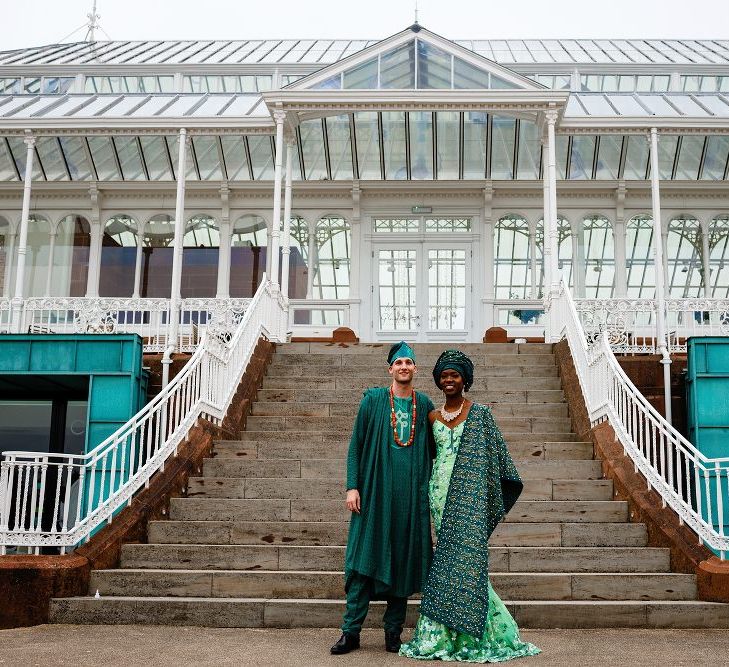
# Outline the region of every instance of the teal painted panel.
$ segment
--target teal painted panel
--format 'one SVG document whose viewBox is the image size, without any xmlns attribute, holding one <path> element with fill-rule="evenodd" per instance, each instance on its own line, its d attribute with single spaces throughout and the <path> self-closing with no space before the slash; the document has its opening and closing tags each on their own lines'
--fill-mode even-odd
<svg viewBox="0 0 729 667">
<path fill-rule="evenodd" d="M 123 343 L 120 341 L 98 341 L 86 342 L 80 341 L 78 344 L 77 362 L 76 367 L 79 372 L 88 372 L 92 374 L 97 374 L 107 372 L 122 372 L 124 369 L 122 363 L 122 351 Z M 132 368 L 127 368 L 128 373 Z"/>
<path fill-rule="evenodd" d="M 725 373 L 729 373 L 729 342 L 706 343 L 705 347 L 706 361 L 706 369 L 704 372 L 712 374 Z"/>
<path fill-rule="evenodd" d="M 122 375 L 118 376 L 112 376 L 94 375 L 91 382 L 89 402 L 89 421 L 109 421 L 125 423 L 134 413 L 137 403 L 133 399 L 130 383 L 130 377 Z"/>
<path fill-rule="evenodd" d="M 693 381 L 696 393 L 696 408 L 695 421 L 700 427 L 729 426 L 729 397 L 726 393 L 729 389 L 729 379 L 722 377 L 712 377 L 701 377 Z"/>
<path fill-rule="evenodd" d="M 701 445 L 700 451 L 710 458 L 718 458 L 729 457 L 729 427 L 723 427 L 709 428 L 703 426 L 699 428 Z"/>
<path fill-rule="evenodd" d="M 72 340 L 59 340 L 55 341 L 44 341 L 32 342 L 31 346 L 30 365 L 29 370 L 33 372 L 41 372 L 45 373 L 52 372 L 74 372 L 76 363 L 76 343 Z"/>
<path fill-rule="evenodd" d="M 31 345 L 29 341 L 20 341 L 10 340 L 4 341 L 0 349 L 0 372 L 4 373 L 13 372 L 28 372 L 30 365 L 30 351 Z"/>
</svg>

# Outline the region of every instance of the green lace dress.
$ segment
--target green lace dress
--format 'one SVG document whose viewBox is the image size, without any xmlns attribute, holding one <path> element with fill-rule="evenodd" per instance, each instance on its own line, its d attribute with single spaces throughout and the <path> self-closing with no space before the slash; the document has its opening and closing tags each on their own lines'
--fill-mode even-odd
<svg viewBox="0 0 729 667">
<path fill-rule="evenodd" d="M 417 623 L 412 640 L 401 647 L 400 655 L 414 659 L 490 663 L 507 661 L 515 658 L 539 654 L 540 650 L 535 646 L 520 640 L 517 624 L 489 583 L 489 605 L 487 622 L 483 637 L 479 638 L 453 630 L 421 614 Z M 449 485 L 465 422 L 451 429 L 440 421 L 435 421 L 433 428 L 437 451 L 429 487 L 430 506 L 436 532 L 439 531 Z"/>
</svg>

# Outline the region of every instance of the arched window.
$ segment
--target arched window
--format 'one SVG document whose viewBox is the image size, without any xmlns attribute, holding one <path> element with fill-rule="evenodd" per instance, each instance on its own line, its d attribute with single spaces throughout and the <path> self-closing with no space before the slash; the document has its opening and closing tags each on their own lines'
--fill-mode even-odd
<svg viewBox="0 0 729 667">
<path fill-rule="evenodd" d="M 106 222 L 102 241 L 101 262 L 101 267 L 99 279 L 99 295 L 111 297 L 131 297 L 135 289 L 135 279 L 137 267 L 139 229 L 137 221 L 129 215 L 120 214 L 112 217 Z"/>
<path fill-rule="evenodd" d="M 697 297 L 703 294 L 702 240 L 700 222 L 691 215 L 681 215 L 669 220 L 666 253 L 666 259 L 668 271 L 668 285 L 667 296 L 677 298 Z"/>
<path fill-rule="evenodd" d="M 47 218 L 40 215 L 30 214 L 28 221 L 27 250 L 23 294 L 27 297 L 44 296 L 49 286 L 48 282 L 50 277 L 49 266 L 51 255 L 51 225 Z"/>
<path fill-rule="evenodd" d="M 307 294 L 309 270 L 309 232 L 307 220 L 299 216 L 292 216 L 290 223 L 289 286 L 289 298 L 300 299 L 306 298 Z M 281 239 L 283 244 L 283 235 Z"/>
<path fill-rule="evenodd" d="M 9 221 L 0 215 L 0 296 L 6 297 L 10 295 L 10 288 L 11 282 L 10 278 L 12 269 L 11 265 L 12 253 L 12 232 Z"/>
<path fill-rule="evenodd" d="M 317 223 L 315 228 L 317 256 L 316 261 L 317 270 L 314 279 L 314 298 L 325 299 L 345 299 L 349 297 L 351 232 L 349 223 L 342 217 L 334 215 L 329 215 L 321 218 Z"/>
<path fill-rule="evenodd" d="M 653 221 L 651 216 L 640 214 L 630 219 L 626 227 L 626 258 L 627 280 L 627 297 L 632 298 L 655 298 L 655 277 L 652 247 L 653 241 Z"/>
<path fill-rule="evenodd" d="M 243 298 L 253 297 L 265 271 L 268 235 L 266 221 L 258 215 L 248 214 L 239 218 L 233 225 L 231 244 L 230 279 L 230 297 Z"/>
<path fill-rule="evenodd" d="M 558 227 L 558 280 L 564 279 L 570 288 L 574 287 L 573 254 L 573 248 L 571 238 L 571 228 L 569 220 L 559 215 L 557 219 Z M 543 219 L 539 219 L 536 226 L 536 264 L 535 273 L 537 277 L 537 297 L 542 298 L 544 291 L 545 270 L 544 265 L 544 228 Z"/>
<path fill-rule="evenodd" d="M 68 215 L 59 222 L 56 232 L 56 238 L 52 254 L 52 268 L 48 294 L 56 296 L 84 296 L 86 292 L 90 251 L 90 224 L 84 217 L 76 215 Z"/>
<path fill-rule="evenodd" d="M 718 298 L 729 298 L 729 215 L 721 215 L 715 217 L 711 222 L 709 230 L 710 263 L 712 296 Z"/>
<path fill-rule="evenodd" d="M 171 298 L 171 283 L 174 247 L 175 220 L 170 216 L 165 214 L 159 214 L 152 217 L 144 227 L 144 232 L 142 240 L 142 254 L 140 292 L 140 296 L 151 298 Z"/>
<path fill-rule="evenodd" d="M 494 253 L 494 275 L 495 297 L 499 299 L 526 299 L 531 297 L 530 261 L 532 256 L 530 244 L 530 235 L 529 224 L 524 217 L 510 213 L 498 220 L 495 226 Z"/>
<path fill-rule="evenodd" d="M 208 297 L 214 297 L 217 292 L 217 280 L 220 239 L 219 227 L 215 219 L 207 215 L 198 215 L 193 217 L 187 222 L 183 239 L 183 258 L 181 284 L 181 298 Z"/>
<path fill-rule="evenodd" d="M 612 225 L 606 217 L 596 215 L 585 218 L 583 222 L 582 235 L 582 246 L 584 254 L 584 297 L 589 298 L 612 298 L 614 290 L 615 268 L 614 245 L 614 237 Z"/>
</svg>

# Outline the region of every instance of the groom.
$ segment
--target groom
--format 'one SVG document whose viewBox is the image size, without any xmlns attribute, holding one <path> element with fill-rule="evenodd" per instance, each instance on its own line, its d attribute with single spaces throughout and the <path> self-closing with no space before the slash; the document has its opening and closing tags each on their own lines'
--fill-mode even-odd
<svg viewBox="0 0 729 667">
<path fill-rule="evenodd" d="M 344 654 L 359 648 L 361 627 L 367 614 L 370 600 L 385 600 L 387 604 L 383 619 L 386 651 L 397 652 L 400 646 L 400 636 L 406 615 L 408 595 L 421 591 L 426 578 L 432 555 L 428 493 L 428 487 L 434 450 L 427 414 L 435 408 L 428 396 L 414 391 L 415 352 L 402 340 L 391 347 L 387 360 L 392 383 L 389 387 L 368 389 L 361 400 L 350 443 L 347 464 L 347 483 L 346 506 L 352 512 L 345 559 L 345 580 L 346 604 L 341 637 L 331 648 L 331 654 Z"/>
</svg>

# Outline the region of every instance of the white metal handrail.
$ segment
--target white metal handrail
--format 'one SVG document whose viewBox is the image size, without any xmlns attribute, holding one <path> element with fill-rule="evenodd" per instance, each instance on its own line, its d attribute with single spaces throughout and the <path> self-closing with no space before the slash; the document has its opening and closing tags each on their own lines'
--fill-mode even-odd
<svg viewBox="0 0 729 667">
<path fill-rule="evenodd" d="M 590 346 L 568 288 L 563 282 L 558 293 L 548 304 L 550 320 L 554 333 L 567 339 L 592 424 L 607 420 L 636 468 L 646 478 L 649 488 L 655 489 L 665 503 L 677 513 L 680 521 L 696 532 L 699 540 L 724 559 L 729 551 L 729 458 L 709 458 L 699 451 L 654 409 L 626 375 L 616 359 L 610 346 L 609 333 L 605 332 Z"/>
<path fill-rule="evenodd" d="M 0 553 L 5 553 L 8 546 L 23 546 L 38 550 L 45 546 L 59 547 L 62 552 L 88 539 L 98 527 L 107 522 L 162 468 L 200 417 L 206 417 L 217 423 L 222 421 L 258 341 L 261 335 L 279 342 L 288 322 L 285 299 L 264 280 L 231 336 L 208 332 L 180 374 L 153 400 L 93 450 L 83 455 L 70 455 L 24 452 L 5 452 L 0 468 Z"/>
</svg>

